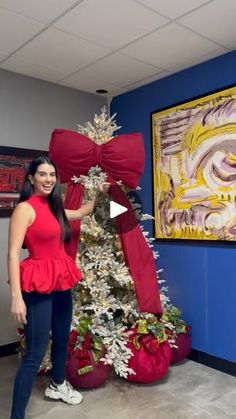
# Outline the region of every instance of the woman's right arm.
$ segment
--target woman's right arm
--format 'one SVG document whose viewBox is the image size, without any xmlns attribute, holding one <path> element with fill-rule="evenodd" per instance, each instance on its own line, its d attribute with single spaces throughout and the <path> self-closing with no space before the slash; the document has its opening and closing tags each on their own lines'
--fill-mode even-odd
<svg viewBox="0 0 236 419">
<path fill-rule="evenodd" d="M 10 222 L 9 227 L 8 250 L 8 272 L 9 282 L 11 290 L 11 296 L 12 300 L 11 305 L 11 312 L 13 317 L 15 321 L 20 322 L 26 323 L 26 307 L 22 295 L 20 284 L 20 254 L 22 246 L 28 226 L 32 223 L 34 217 L 34 213 L 33 209 L 30 205 L 25 202 L 21 202 L 14 210 Z"/>
</svg>

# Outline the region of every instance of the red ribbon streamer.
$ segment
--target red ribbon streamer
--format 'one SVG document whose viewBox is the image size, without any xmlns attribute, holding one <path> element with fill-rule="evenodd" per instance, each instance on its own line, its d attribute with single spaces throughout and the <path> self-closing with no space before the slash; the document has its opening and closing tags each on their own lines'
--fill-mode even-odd
<svg viewBox="0 0 236 419">
<path fill-rule="evenodd" d="M 108 181 L 112 183 L 111 194 L 115 202 L 126 207 L 128 211 L 117 217 L 118 231 L 126 262 L 134 282 L 140 311 L 159 314 L 162 312 L 154 257 L 152 252 L 148 245 L 136 220 L 135 214 L 128 199 L 121 189 L 115 183 L 120 180 L 131 189 L 136 189 L 144 168 L 145 152 L 141 134 L 137 133 L 117 136 L 106 143 L 99 145 L 86 136 L 69 130 L 57 129 L 53 131 L 49 147 L 49 156 L 56 163 L 62 183 L 68 183 L 67 193 L 65 201 L 65 208 L 72 209 L 80 208 L 83 197 L 83 185 L 70 182 L 73 176 L 87 175 L 89 169 L 97 165 L 108 175 Z M 80 231 L 80 221 L 72 222 L 72 230 L 73 234 L 71 242 L 66 247 L 68 253 L 75 259 Z"/>
</svg>

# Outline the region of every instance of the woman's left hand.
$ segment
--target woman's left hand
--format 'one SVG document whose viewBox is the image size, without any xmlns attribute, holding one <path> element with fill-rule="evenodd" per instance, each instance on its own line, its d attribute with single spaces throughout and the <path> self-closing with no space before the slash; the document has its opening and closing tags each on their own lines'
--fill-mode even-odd
<svg viewBox="0 0 236 419">
<path fill-rule="evenodd" d="M 104 182 L 98 185 L 98 191 L 103 193 L 107 193 L 109 191 L 111 184 L 108 182 Z"/>
</svg>

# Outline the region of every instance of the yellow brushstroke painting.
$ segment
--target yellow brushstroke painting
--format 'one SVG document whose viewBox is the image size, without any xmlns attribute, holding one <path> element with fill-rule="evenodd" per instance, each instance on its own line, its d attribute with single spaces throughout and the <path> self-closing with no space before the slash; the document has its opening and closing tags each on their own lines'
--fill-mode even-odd
<svg viewBox="0 0 236 419">
<path fill-rule="evenodd" d="M 155 219 L 155 238 L 170 239 L 214 240 L 236 241 L 236 86 L 216 93 L 151 114 L 152 116 L 153 155 L 154 197 Z"/>
</svg>

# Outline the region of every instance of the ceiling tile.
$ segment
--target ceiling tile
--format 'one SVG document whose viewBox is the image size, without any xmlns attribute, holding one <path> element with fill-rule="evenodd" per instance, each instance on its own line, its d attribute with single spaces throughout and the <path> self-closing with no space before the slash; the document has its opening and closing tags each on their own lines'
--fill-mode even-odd
<svg viewBox="0 0 236 419">
<path fill-rule="evenodd" d="M 172 72 L 176 72 L 193 66 L 204 62 L 217 57 L 224 54 L 228 52 L 228 50 L 223 48 L 219 48 L 207 54 L 203 54 L 202 56 L 194 57 L 189 58 L 188 60 L 181 63 L 182 64 L 172 68 Z"/>
<path fill-rule="evenodd" d="M 44 23 L 48 23 L 53 20 L 67 10 L 74 4 L 78 4 L 78 0 L 39 0 L 41 1 L 35 0 L 0 0 L 0 6 L 25 16 L 39 21 Z"/>
<path fill-rule="evenodd" d="M 199 35 L 174 23 L 172 23 L 160 29 L 140 40 L 135 42 L 127 47 L 122 49 L 120 52 L 132 57 L 142 60 L 150 64 L 158 66 L 165 70 L 170 70 L 175 66 L 180 65 L 184 62 L 215 50 L 219 46 L 208 40 L 203 38 Z"/>
<path fill-rule="evenodd" d="M 208 2 L 210 0 L 180 0 L 176 1 L 170 0 L 137 0 L 139 4 L 140 3 L 153 9 L 169 18 L 175 19 L 176 18 Z"/>
<path fill-rule="evenodd" d="M 59 70 L 55 68 L 51 68 L 37 64 L 31 62 L 18 59 L 13 56 L 5 61 L 0 67 L 4 69 L 23 74 L 28 76 L 37 78 L 53 82 L 56 82 L 61 79 L 67 76 L 69 72 Z"/>
<path fill-rule="evenodd" d="M 4 60 L 8 55 L 8 53 L 0 52 L 0 62 Z"/>
<path fill-rule="evenodd" d="M 72 33 L 85 39 L 92 41 L 110 48 L 116 49 L 121 47 L 149 32 L 165 24 L 168 20 L 138 4 L 130 0 L 101 0 L 97 1 L 91 0 L 86 0 L 80 4 L 70 12 L 56 22 L 53 26 L 69 33 Z"/>
<path fill-rule="evenodd" d="M 70 72 L 76 71 L 110 53 L 108 49 L 91 43 L 78 38 L 72 35 L 59 31 L 55 29 L 49 28 L 41 34 L 35 39 L 19 51 L 14 56 L 23 60 L 28 60 L 34 63 Z"/>
<path fill-rule="evenodd" d="M 162 72 L 153 75 L 153 76 L 143 79 L 138 82 L 125 86 L 127 89 L 132 90 L 137 88 L 148 84 L 163 78 L 169 75 L 170 75 L 170 73 L 166 71 L 160 71 Z"/>
<path fill-rule="evenodd" d="M 200 9 L 195 11 L 180 19 L 179 22 L 190 28 L 195 30 L 199 33 L 219 43 L 220 45 L 228 47 L 236 47 L 236 26 L 235 22 L 236 10 L 236 0 L 213 0 L 215 1 L 206 5 Z"/>
<path fill-rule="evenodd" d="M 88 77 L 85 73 L 81 74 L 81 72 L 79 72 L 59 82 L 59 84 L 69 87 L 75 88 L 77 89 L 84 90 L 91 93 L 96 93 L 97 88 L 98 89 L 104 89 L 108 91 L 109 92 L 105 96 L 114 94 L 115 93 L 121 90 L 120 89 L 120 88 L 109 83 L 107 81 L 102 83 L 102 82 L 96 79 L 96 77 Z"/>
<path fill-rule="evenodd" d="M 44 25 L 35 21 L 29 19 L 21 15 L 12 12 L 5 9 L 0 8 L 0 50 L 4 53 L 10 53 L 17 49 L 21 45 L 30 39 L 41 30 L 45 27 Z"/>
<path fill-rule="evenodd" d="M 133 82 L 133 83 L 139 81 L 139 80 L 157 73 L 159 69 L 150 65 L 117 53 L 110 56 L 94 64 L 79 72 L 79 74 L 84 75 L 88 77 L 94 78 L 102 83 L 110 83 L 120 87 L 123 87 Z"/>
<path fill-rule="evenodd" d="M 0 0 L 0 68 L 94 93 L 97 88 L 107 89 L 110 95 L 116 95 L 152 82 L 173 73 L 221 55 L 236 47 L 236 26 L 234 21 L 236 14 L 236 0 L 101 0 Z M 54 27 L 47 27 L 54 20 Z M 170 22 L 174 18 L 177 22 Z"/>
<path fill-rule="evenodd" d="M 113 91 L 112 99 L 114 97 L 128 92 L 129 90 L 124 88 L 120 88 L 120 89 L 114 92 Z"/>
</svg>

